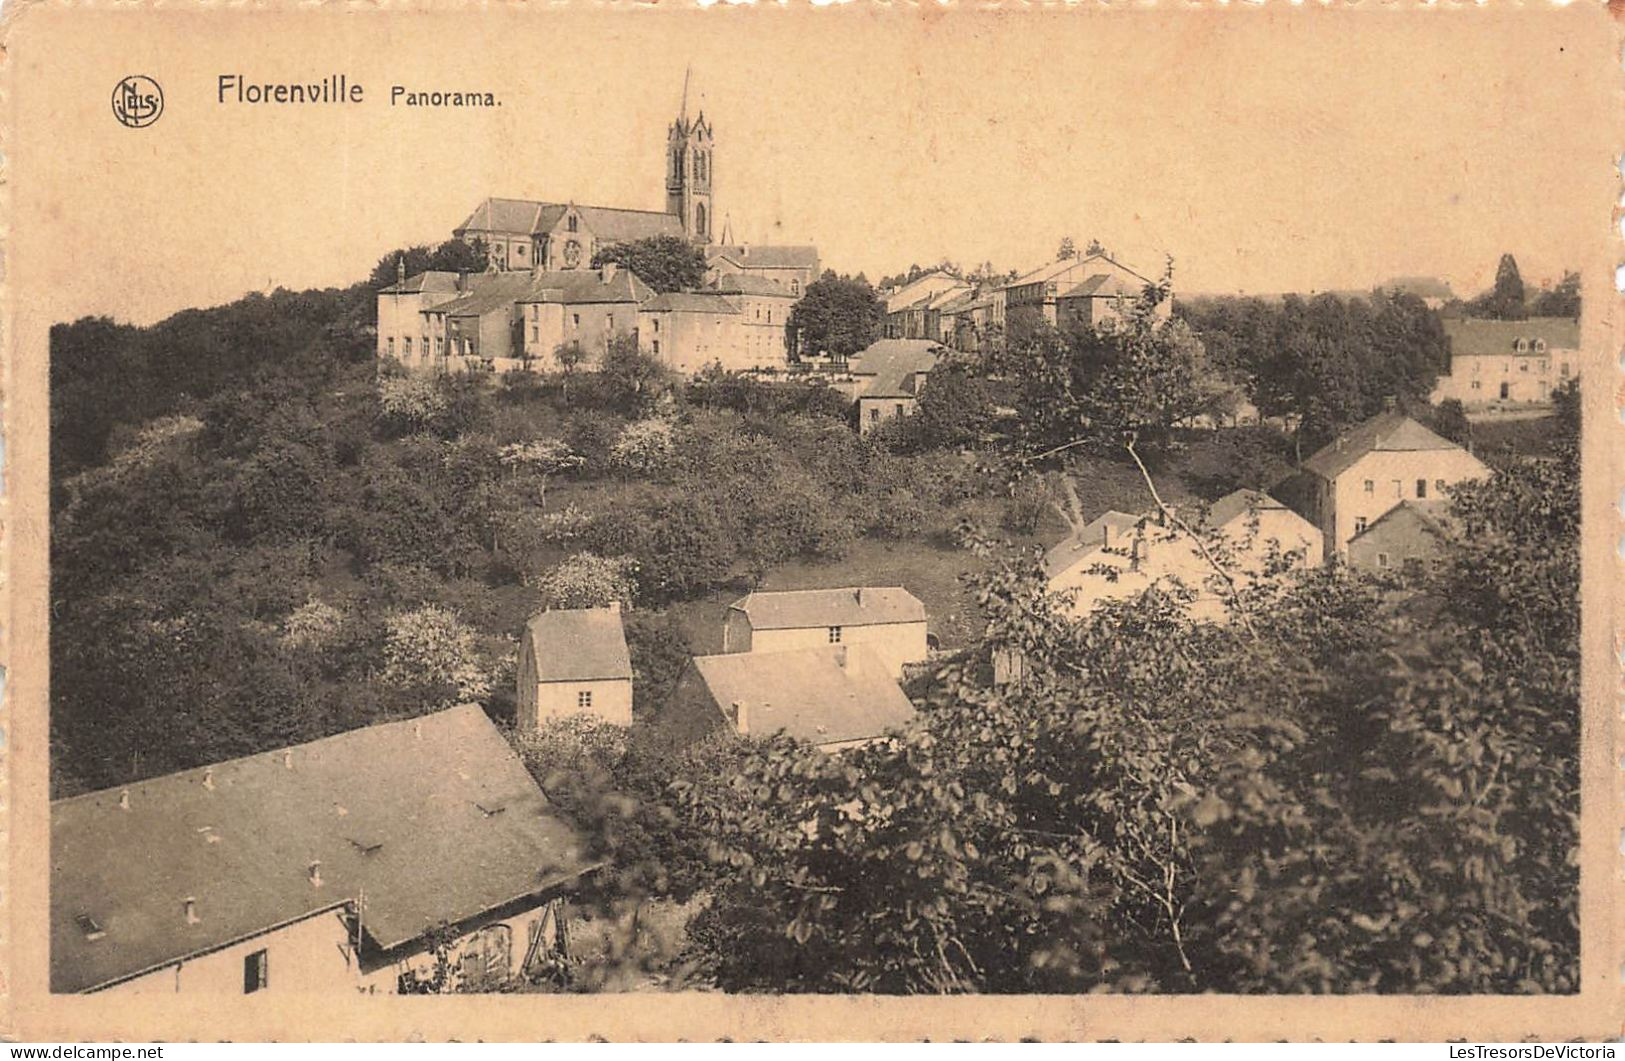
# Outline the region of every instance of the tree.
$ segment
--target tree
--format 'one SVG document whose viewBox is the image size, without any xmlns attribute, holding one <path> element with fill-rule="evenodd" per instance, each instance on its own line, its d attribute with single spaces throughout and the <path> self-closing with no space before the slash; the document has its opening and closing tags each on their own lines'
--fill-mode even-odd
<svg viewBox="0 0 1625 1061">
<path fill-rule="evenodd" d="M 994 405 L 990 385 L 963 363 L 940 364 L 934 369 L 920 395 L 914 414 L 899 423 L 900 440 L 905 447 L 920 450 L 978 445 L 993 422 Z"/>
<path fill-rule="evenodd" d="M 453 238 L 436 246 L 418 245 L 391 252 L 380 259 L 369 277 L 368 286 L 375 289 L 395 284 L 403 269 L 406 278 L 427 271 L 462 272 L 484 272 L 488 267 L 488 247 L 481 238 L 469 241 Z"/>
<path fill-rule="evenodd" d="M 673 453 L 673 427 L 668 419 L 651 418 L 630 422 L 621 432 L 610 452 L 609 459 L 612 466 L 632 476 L 649 476 L 657 474 L 669 466 Z"/>
<path fill-rule="evenodd" d="M 860 278 L 839 277 L 832 271 L 826 271 L 818 280 L 808 285 L 802 297 L 791 310 L 789 326 L 798 336 L 797 348 L 824 353 L 839 358 L 847 358 L 871 345 L 878 336 L 884 316 L 884 305 L 867 282 Z"/>
<path fill-rule="evenodd" d="M 1555 288 L 1543 291 L 1536 297 L 1531 308 L 1531 315 L 1539 317 L 1565 317 L 1575 319 L 1579 319 L 1581 308 L 1580 275 L 1576 272 L 1566 270 L 1561 280 Z"/>
<path fill-rule="evenodd" d="M 608 245 L 596 251 L 592 261 L 593 268 L 612 263 L 628 269 L 656 291 L 661 293 L 691 290 L 700 287 L 705 280 L 706 264 L 703 251 L 688 239 L 675 236 L 656 236 Z"/>
<path fill-rule="evenodd" d="M 1472 436 L 1472 426 L 1459 399 L 1450 398 L 1445 400 L 1432 410 L 1431 421 L 1431 428 L 1441 436 L 1460 445 L 1468 446 Z"/>
<path fill-rule="evenodd" d="M 1057 260 L 1071 260 L 1077 258 L 1077 251 L 1073 239 L 1069 236 L 1064 236 L 1060 242 L 1056 256 Z"/>
<path fill-rule="evenodd" d="M 601 557 L 589 552 L 582 552 L 571 556 L 538 579 L 536 584 L 546 607 L 565 609 L 601 608 L 617 602 L 624 608 L 630 608 L 636 594 L 637 562 L 628 556 Z"/>
<path fill-rule="evenodd" d="M 493 662 L 480 651 L 476 631 L 449 609 L 432 604 L 394 614 L 385 619 L 382 680 L 387 684 L 421 697 L 425 709 L 483 700 L 493 692 Z"/>
<path fill-rule="evenodd" d="M 611 339 L 600 368 L 598 382 L 610 407 L 635 418 L 644 418 L 653 411 L 660 399 L 669 393 L 673 383 L 672 374 L 658 358 L 639 349 L 635 339 L 629 335 L 620 335 Z"/>
<path fill-rule="evenodd" d="M 1525 287 L 1513 255 L 1509 253 L 1501 256 L 1492 290 L 1473 300 L 1467 307 L 1470 315 L 1505 320 L 1522 320 L 1528 316 Z"/>
<path fill-rule="evenodd" d="M 563 439 L 541 438 L 506 445 L 498 451 L 498 462 L 514 475 L 529 474 L 537 483 L 537 503 L 543 510 L 546 506 L 546 489 L 550 476 L 582 466 L 584 459 L 573 451 Z"/>
</svg>

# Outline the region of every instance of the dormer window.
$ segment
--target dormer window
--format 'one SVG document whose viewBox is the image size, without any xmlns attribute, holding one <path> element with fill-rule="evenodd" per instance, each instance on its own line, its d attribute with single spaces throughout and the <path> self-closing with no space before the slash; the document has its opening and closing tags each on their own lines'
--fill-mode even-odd
<svg viewBox="0 0 1625 1061">
<path fill-rule="evenodd" d="M 92 916 L 88 914 L 80 914 L 75 916 L 75 922 L 85 939 L 92 942 L 101 939 L 105 936 L 105 931 L 102 925 Z"/>
<path fill-rule="evenodd" d="M 1547 344 L 1545 338 L 1538 338 L 1534 340 L 1534 350 L 1538 353 L 1545 353 L 1547 349 Z"/>
<path fill-rule="evenodd" d="M 1528 352 L 1528 340 L 1520 338 L 1515 341 L 1515 349 L 1517 353 L 1522 354 Z"/>
</svg>

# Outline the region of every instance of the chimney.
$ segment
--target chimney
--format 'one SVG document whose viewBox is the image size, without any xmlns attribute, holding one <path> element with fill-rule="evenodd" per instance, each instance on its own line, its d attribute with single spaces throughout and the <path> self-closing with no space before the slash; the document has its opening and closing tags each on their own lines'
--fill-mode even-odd
<svg viewBox="0 0 1625 1061">
<path fill-rule="evenodd" d="M 118 801 L 118 808 L 127 812 L 131 807 L 129 790 L 126 788 L 121 790 Z"/>
<path fill-rule="evenodd" d="M 1397 398 L 1393 395 L 1388 395 L 1383 398 L 1384 412 L 1394 412 L 1397 408 Z"/>
<path fill-rule="evenodd" d="M 214 776 L 214 770 L 212 766 L 205 769 L 202 783 L 205 788 L 211 791 L 215 789 Z"/>
<path fill-rule="evenodd" d="M 618 273 L 618 267 L 617 263 L 611 262 L 605 262 L 600 268 L 600 276 L 603 283 L 607 284 L 613 281 Z"/>
<path fill-rule="evenodd" d="M 614 614 L 620 614 L 622 607 L 620 599 L 612 599 L 607 606 L 609 611 Z"/>
<path fill-rule="evenodd" d="M 186 897 L 183 901 L 183 907 L 185 920 L 187 924 L 198 924 L 201 920 L 197 913 L 197 900 L 193 897 Z"/>
<path fill-rule="evenodd" d="M 415 739 L 420 740 L 422 739 L 422 725 L 421 720 L 415 720 L 413 723 L 413 734 Z"/>
<path fill-rule="evenodd" d="M 308 878 L 312 886 L 318 888 L 322 886 L 321 867 L 321 861 L 312 861 L 309 865 L 307 871 Z"/>
<path fill-rule="evenodd" d="M 749 731 L 748 724 L 748 710 L 746 704 L 740 701 L 734 701 L 731 705 L 732 713 L 736 731 L 742 735 L 747 735 Z"/>
<path fill-rule="evenodd" d="M 397 286 L 404 286 L 406 275 L 404 259 L 404 252 L 398 255 L 397 264 Z"/>
<path fill-rule="evenodd" d="M 468 289 L 469 271 L 467 269 L 459 270 L 456 289 L 460 293 L 466 292 Z"/>
<path fill-rule="evenodd" d="M 293 770 L 293 761 L 291 749 L 287 749 L 283 751 L 283 765 L 285 769 Z"/>
</svg>

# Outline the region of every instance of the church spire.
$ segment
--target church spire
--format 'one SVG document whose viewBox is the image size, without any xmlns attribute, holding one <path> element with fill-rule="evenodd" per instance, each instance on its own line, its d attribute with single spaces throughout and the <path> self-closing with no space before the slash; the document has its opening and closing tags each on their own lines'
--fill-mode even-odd
<svg viewBox="0 0 1625 1061">
<path fill-rule="evenodd" d="M 686 133 L 687 127 L 687 104 L 691 70 L 691 64 L 686 64 L 679 118 L 679 125 Z"/>
</svg>

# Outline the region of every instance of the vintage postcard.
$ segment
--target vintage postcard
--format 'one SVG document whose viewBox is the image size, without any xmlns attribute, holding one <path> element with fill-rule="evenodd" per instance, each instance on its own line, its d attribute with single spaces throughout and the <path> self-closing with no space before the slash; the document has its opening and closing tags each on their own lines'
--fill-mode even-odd
<svg viewBox="0 0 1625 1061">
<path fill-rule="evenodd" d="M 1619 620 L 1621 30 L 1607 6 L 1570 5 L 612 5 L 8 5 L 4 21 L 5 697 L 3 1033 L 30 1041 L 101 1039 L 1595 1039 L 1621 1034 Z"/>
</svg>

